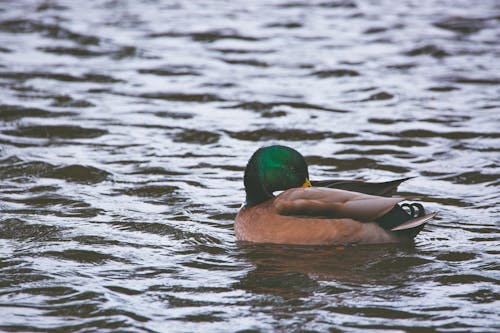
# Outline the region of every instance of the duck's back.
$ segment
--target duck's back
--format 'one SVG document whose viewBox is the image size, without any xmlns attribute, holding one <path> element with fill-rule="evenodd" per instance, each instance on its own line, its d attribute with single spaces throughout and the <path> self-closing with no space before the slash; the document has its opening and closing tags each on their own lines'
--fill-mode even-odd
<svg viewBox="0 0 500 333">
<path fill-rule="evenodd" d="M 329 195 L 327 204 L 321 201 L 321 198 L 325 199 L 321 192 L 316 189 L 292 189 L 284 192 L 277 197 L 253 207 L 240 209 L 235 221 L 235 231 L 238 240 L 261 243 L 295 244 L 300 245 L 335 245 L 381 243 L 396 242 L 400 239 L 393 233 L 382 228 L 376 223 L 368 221 L 363 222 L 343 215 L 342 210 L 338 210 L 352 197 L 352 192 L 330 189 L 326 189 Z M 327 211 L 324 205 L 331 207 L 337 206 L 337 210 Z M 338 215 L 334 216 L 335 211 Z"/>
<path fill-rule="evenodd" d="M 276 197 L 253 207 L 241 209 L 236 218 L 235 229 L 238 240 L 263 243 L 297 244 L 308 245 L 359 244 L 387 243 L 410 239 L 418 233 L 427 220 L 431 218 L 432 214 L 415 219 L 397 205 L 404 198 L 388 198 L 335 189 L 315 187 L 311 188 L 296 188 L 285 191 Z M 398 231 L 390 231 L 396 227 Z"/>
</svg>

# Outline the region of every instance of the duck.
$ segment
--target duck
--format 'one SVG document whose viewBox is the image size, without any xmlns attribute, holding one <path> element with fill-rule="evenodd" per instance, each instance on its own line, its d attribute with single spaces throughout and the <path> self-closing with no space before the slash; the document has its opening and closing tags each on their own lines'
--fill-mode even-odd
<svg viewBox="0 0 500 333">
<path fill-rule="evenodd" d="M 237 240 L 243 242 L 300 245 L 327 245 L 344 246 L 362 244 L 372 244 L 395 243 L 413 241 L 429 220 L 435 217 L 436 213 L 427 213 L 421 203 L 403 203 L 406 199 L 402 197 L 393 197 L 399 185 L 410 178 L 405 178 L 384 182 L 367 182 L 359 180 L 335 180 L 310 181 L 307 161 L 297 150 L 283 145 L 272 145 L 257 149 L 249 160 L 244 172 L 244 182 L 246 199 L 235 218 L 234 228 Z"/>
</svg>

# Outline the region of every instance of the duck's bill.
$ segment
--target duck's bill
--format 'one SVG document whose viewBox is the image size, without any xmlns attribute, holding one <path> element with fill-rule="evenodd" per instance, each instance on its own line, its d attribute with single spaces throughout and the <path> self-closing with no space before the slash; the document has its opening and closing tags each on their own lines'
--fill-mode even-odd
<svg viewBox="0 0 500 333">
<path fill-rule="evenodd" d="M 312 187 L 312 185 L 309 179 L 307 177 L 306 180 L 302 186 L 301 187 L 303 188 Z"/>
</svg>

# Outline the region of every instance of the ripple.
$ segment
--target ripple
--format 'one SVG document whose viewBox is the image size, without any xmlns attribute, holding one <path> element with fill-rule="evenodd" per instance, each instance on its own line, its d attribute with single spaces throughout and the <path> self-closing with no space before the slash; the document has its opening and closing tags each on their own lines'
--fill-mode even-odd
<svg viewBox="0 0 500 333">
<path fill-rule="evenodd" d="M 386 92 L 378 92 L 380 93 L 376 93 L 369 96 L 368 98 L 361 100 L 361 102 L 370 101 L 389 100 L 393 98 L 395 96 L 391 94 Z"/>
<path fill-rule="evenodd" d="M 46 282 L 52 280 L 52 277 L 39 271 L 29 268 L 14 266 L 10 266 L 0 269 L 0 275 L 2 278 L 0 281 L 0 288 L 4 289 L 22 286 L 26 286 L 31 283 L 39 283 Z"/>
<path fill-rule="evenodd" d="M 211 236 L 206 234 L 187 231 L 181 229 L 165 223 L 133 222 L 112 222 L 111 224 L 122 230 L 135 231 L 156 235 L 171 236 L 174 240 L 178 240 L 194 244 L 220 244 L 221 241 Z"/>
<path fill-rule="evenodd" d="M 426 45 L 412 49 L 406 52 L 406 55 L 411 56 L 429 55 L 435 58 L 442 58 L 450 55 L 449 53 L 435 45 L 429 44 L 430 45 Z"/>
<path fill-rule="evenodd" d="M 345 69 L 338 69 L 334 70 L 326 70 L 316 71 L 310 74 L 312 75 L 321 78 L 340 77 L 344 77 L 346 76 L 351 77 L 360 76 L 359 72 L 353 70 Z"/>
<path fill-rule="evenodd" d="M 498 284 L 498 280 L 484 276 L 473 274 L 457 274 L 455 275 L 444 275 L 436 278 L 435 280 L 440 283 L 444 285 L 459 284 L 469 284 L 484 283 L 482 282 L 489 283 Z"/>
<path fill-rule="evenodd" d="M 181 142 L 197 144 L 212 144 L 218 142 L 220 138 L 219 134 L 211 132 L 192 129 L 186 129 L 176 134 L 173 138 L 173 142 Z"/>
<path fill-rule="evenodd" d="M 263 267 L 250 272 L 233 287 L 242 289 L 252 293 L 263 294 L 271 294 L 286 298 L 305 297 L 311 294 L 320 284 L 312 279 L 306 274 L 298 272 L 277 272 L 270 270 L 268 270 Z"/>
<path fill-rule="evenodd" d="M 340 113 L 345 113 L 350 112 L 347 110 L 340 109 L 334 108 L 329 108 L 316 105 L 307 103 L 293 102 L 281 102 L 279 104 L 297 109 L 308 109 L 326 111 Z"/>
<path fill-rule="evenodd" d="M 457 184 L 480 184 L 494 182 L 498 180 L 498 174 L 485 174 L 480 172 L 470 171 L 472 172 L 467 172 L 445 177 L 439 179 L 450 181 Z"/>
<path fill-rule="evenodd" d="M 53 178 L 64 179 L 68 181 L 78 182 L 83 183 L 99 183 L 109 178 L 110 173 L 92 166 L 74 165 L 68 165 L 70 166 L 58 167 L 54 168 L 50 171 L 44 174 L 43 176 L 49 178 Z"/>
<path fill-rule="evenodd" d="M 341 138 L 354 137 L 355 135 L 347 133 L 318 132 L 301 130 L 299 129 L 273 129 L 266 128 L 252 131 L 244 131 L 234 132 L 226 131 L 227 134 L 232 137 L 240 140 L 253 141 L 280 140 L 300 141 L 305 140 L 320 140 L 328 138 Z"/>
<path fill-rule="evenodd" d="M 462 124 L 470 120 L 471 118 L 470 116 L 445 115 L 432 118 L 425 118 L 420 120 L 423 121 L 433 123 L 446 124 L 450 126 L 457 124 L 457 126 Z"/>
<path fill-rule="evenodd" d="M 109 285 L 111 286 L 104 286 L 108 289 L 115 292 L 126 295 L 138 295 L 142 294 L 142 291 L 136 290 L 131 289 L 120 286 L 113 286 Z"/>
<path fill-rule="evenodd" d="M 201 103 L 212 102 L 225 101 L 225 99 L 214 94 L 197 94 L 189 93 L 191 94 L 183 93 L 164 93 L 160 92 L 158 93 L 146 93 L 139 95 L 139 97 L 151 99 L 157 99 L 173 101 L 186 102 L 194 102 Z"/>
<path fill-rule="evenodd" d="M 190 119 L 194 117 L 194 115 L 190 113 L 173 112 L 167 111 L 161 111 L 157 112 L 154 112 L 153 114 L 158 117 L 162 118 L 181 119 Z"/>
<path fill-rule="evenodd" d="M 392 271 L 396 271 L 405 270 L 424 265 L 432 263 L 432 261 L 424 258 L 407 256 L 408 257 L 394 258 L 384 259 L 374 264 L 370 268 L 375 270 L 388 272 Z"/>
<path fill-rule="evenodd" d="M 179 67 L 168 66 L 165 66 L 156 68 L 148 69 L 139 69 L 138 72 L 142 74 L 151 74 L 161 76 L 197 76 L 201 75 L 200 73 L 194 70 L 190 67 L 183 66 Z"/>
<path fill-rule="evenodd" d="M 55 208 L 61 208 L 61 206 L 73 207 L 78 208 L 85 208 L 91 206 L 83 201 L 76 200 L 68 197 L 53 193 L 44 193 L 37 195 L 30 195 L 23 198 L 10 198 L 5 201 L 23 203 L 29 205 L 29 206 L 42 208 L 46 207 Z M 58 207 L 52 207 L 54 206 L 60 206 Z"/>
<path fill-rule="evenodd" d="M 350 112 L 346 110 L 329 108 L 318 105 L 311 104 L 307 103 L 295 102 L 277 102 L 267 103 L 255 101 L 251 102 L 245 102 L 229 106 L 226 106 L 222 108 L 235 109 L 241 109 L 259 111 L 271 111 L 274 107 L 285 106 L 290 107 L 296 109 L 306 109 L 326 111 L 340 113 L 345 113 Z"/>
<path fill-rule="evenodd" d="M 155 198 L 164 198 L 168 200 L 161 202 L 165 203 L 174 202 L 172 195 L 174 192 L 178 190 L 178 187 L 169 185 L 145 185 L 147 186 L 136 187 L 124 189 L 116 190 L 120 193 L 128 195 L 132 195 L 140 197 Z"/>
<path fill-rule="evenodd" d="M 476 233 L 486 234 L 493 233 L 500 233 L 500 228 L 484 227 L 476 227 L 474 228 L 463 228 L 464 230 Z"/>
<path fill-rule="evenodd" d="M 32 161 L 26 162 L 16 157 L 11 157 L 0 161 L 0 165 L 4 166 L 0 170 L 0 175 L 6 179 L 10 178 L 25 177 L 41 177 L 61 179 L 83 183 L 97 183 L 106 180 L 110 175 L 109 173 L 96 167 L 79 165 L 57 166 L 41 161 Z M 32 192 L 45 191 L 55 188 L 47 187 L 36 187 L 29 190 Z"/>
<path fill-rule="evenodd" d="M 75 289 L 68 287 L 56 286 L 54 287 L 42 287 L 24 288 L 21 293 L 26 293 L 32 295 L 38 295 L 49 296 L 62 297 L 73 294 L 77 291 Z"/>
<path fill-rule="evenodd" d="M 350 159 L 340 159 L 332 157 L 314 156 L 307 156 L 306 159 L 307 162 L 312 165 L 327 166 L 334 166 L 338 170 L 345 170 L 361 168 L 375 166 L 376 160 L 363 157 L 352 158 Z"/>
<path fill-rule="evenodd" d="M 174 171 L 170 170 L 160 167 L 139 167 L 134 171 L 129 174 L 135 175 L 133 174 L 152 175 L 164 175 L 173 176 L 186 175 L 186 173 L 182 172 Z"/>
<path fill-rule="evenodd" d="M 214 47 L 210 49 L 212 50 L 223 54 L 263 54 L 274 53 L 275 51 L 271 49 L 265 49 L 237 48 L 228 48 Z"/>
<path fill-rule="evenodd" d="M 207 43 L 211 43 L 216 41 L 228 39 L 247 41 L 259 41 L 263 39 L 255 37 L 243 35 L 237 32 L 237 30 L 231 29 L 214 29 L 216 30 L 211 30 L 196 32 L 187 33 L 183 32 L 178 32 L 172 31 L 160 33 L 156 33 L 148 34 L 148 37 L 156 38 L 161 37 L 188 37 L 195 41 Z"/>
<path fill-rule="evenodd" d="M 347 150 L 343 150 L 336 152 L 336 155 L 348 154 L 349 155 L 358 155 L 362 156 L 371 155 L 387 155 L 403 157 L 403 156 L 412 154 L 412 153 L 404 150 L 384 149 L 369 149 L 365 150 L 357 149 L 345 149 Z"/>
<path fill-rule="evenodd" d="M 413 68 L 418 67 L 418 64 L 410 62 L 408 63 L 403 63 L 397 64 L 387 65 L 387 68 L 391 69 L 395 69 L 403 71 L 407 71 Z"/>
<path fill-rule="evenodd" d="M 446 79 L 450 81 L 451 82 L 465 84 L 472 84 L 491 85 L 496 85 L 500 84 L 500 78 L 496 77 L 475 78 L 460 76 L 456 76 L 454 77 L 450 77 Z"/>
<path fill-rule="evenodd" d="M 51 105 L 56 107 L 73 108 L 84 108 L 96 106 L 94 104 L 86 100 L 74 99 L 72 97 L 65 95 L 60 95 L 62 96 L 58 96 L 54 97 L 54 101 Z"/>
<path fill-rule="evenodd" d="M 447 17 L 438 21 L 434 23 L 434 26 L 443 29 L 466 34 L 471 34 L 476 33 L 480 31 L 486 27 L 486 20 L 481 18 L 472 18 L 460 17 Z"/>
<path fill-rule="evenodd" d="M 13 208 L 9 205 L 3 208 L 4 214 L 19 214 L 23 215 L 30 214 L 36 214 L 37 216 L 50 215 L 61 217 L 74 217 L 91 218 L 103 213 L 102 209 L 93 208 L 89 203 L 49 191 L 56 191 L 57 188 L 46 186 L 37 186 L 26 190 L 11 191 L 15 192 L 15 196 L 11 196 L 2 198 L 5 203 L 14 203 Z M 27 227 L 28 232 L 31 227 Z"/>
<path fill-rule="evenodd" d="M 8 270 L 13 268 L 22 266 L 24 263 L 23 261 L 17 260 L 12 260 L 12 258 L 4 258 L 0 257 L 0 271 L 3 271 Z"/>
<path fill-rule="evenodd" d="M 68 39 L 84 45 L 98 45 L 100 41 L 99 37 L 77 33 L 70 30 L 54 24 L 48 24 L 25 19 L 13 19 L 0 22 L 0 31 L 12 33 L 31 33 L 35 32 L 40 33 L 44 36 L 56 39 Z"/>
<path fill-rule="evenodd" d="M 392 323 L 392 324 L 366 324 L 348 323 L 344 326 L 360 329 L 364 331 L 390 331 L 415 332 L 439 332 L 440 330 L 447 331 L 468 332 L 474 327 L 468 324 L 452 322 L 448 324 L 440 324 L 435 326 L 427 324 L 422 324 L 418 323 L 413 325 L 400 325 Z"/>
<path fill-rule="evenodd" d="M 172 290 L 164 290 L 165 288 L 154 287 L 150 290 L 156 292 L 161 291 L 161 300 L 165 302 L 170 306 L 176 308 L 197 307 L 195 308 L 206 306 L 212 306 L 217 303 L 206 300 L 195 300 L 185 297 L 181 297 L 173 295 L 166 293 Z"/>
<path fill-rule="evenodd" d="M 20 127 L 14 130 L 7 130 L 2 132 L 5 134 L 20 137 L 45 138 L 59 138 L 66 139 L 89 138 L 94 138 L 99 137 L 108 133 L 106 130 L 94 128 L 86 128 L 78 126 L 64 125 L 52 125 L 40 126 L 35 125 L 31 126 L 26 126 Z"/>
<path fill-rule="evenodd" d="M 428 88 L 428 90 L 438 92 L 448 92 L 453 91 L 460 90 L 460 88 L 452 86 L 436 86 Z"/>
<path fill-rule="evenodd" d="M 122 262 L 126 262 L 126 260 L 112 255 L 106 254 L 99 252 L 90 250 L 74 249 L 69 249 L 62 251 L 48 251 L 40 253 L 40 255 L 45 256 L 55 257 L 59 259 L 75 261 L 80 263 L 101 264 L 109 260 Z"/>
<path fill-rule="evenodd" d="M 369 118 L 368 121 L 372 123 L 379 124 L 395 124 L 399 122 L 404 122 L 405 120 L 396 119 L 390 118 L 392 119 L 386 118 Z"/>
<path fill-rule="evenodd" d="M 414 147 L 424 147 L 429 144 L 422 142 L 413 140 L 403 139 L 397 140 L 351 140 L 341 141 L 340 143 L 353 145 L 358 146 L 374 146 L 372 145 L 379 146 L 388 145 L 407 148 Z"/>
<path fill-rule="evenodd" d="M 470 238 L 469 241 L 474 242 L 498 242 L 500 241 L 500 237 L 473 237 L 475 238 Z"/>
<path fill-rule="evenodd" d="M 347 0 L 335 0 L 331 1 L 327 1 L 321 2 L 317 4 L 319 7 L 332 8 L 357 8 L 357 4 L 353 1 Z M 316 5 L 316 4 L 307 1 L 287 1 L 276 6 L 280 8 L 293 8 L 312 7 Z"/>
<path fill-rule="evenodd" d="M 222 311 L 208 311 L 207 313 L 203 314 L 192 315 L 188 315 L 177 318 L 175 318 L 179 320 L 188 322 L 203 323 L 224 322 L 225 321 L 224 316 L 220 316 L 224 314 L 224 312 Z"/>
<path fill-rule="evenodd" d="M 437 256 L 437 259 L 440 260 L 455 262 L 458 261 L 467 261 L 475 259 L 477 257 L 476 255 L 472 253 L 460 252 L 451 252 L 449 253 L 448 253 Z"/>
<path fill-rule="evenodd" d="M 39 47 L 38 49 L 43 52 L 55 54 L 60 55 L 65 55 L 82 58 L 108 56 L 114 59 L 121 59 L 134 56 L 138 54 L 138 52 L 136 48 L 132 46 L 122 46 L 120 47 L 115 47 L 111 50 L 99 50 L 101 49 L 93 50 L 88 48 L 78 47 Z"/>
<path fill-rule="evenodd" d="M 421 130 L 406 130 L 398 133 L 397 136 L 402 137 L 431 138 L 435 137 L 440 138 L 444 138 L 456 140 L 457 139 L 470 139 L 482 137 L 487 138 L 500 138 L 500 133 L 489 132 L 472 132 L 460 131 L 442 132 L 438 132 L 427 130 L 419 129 Z M 383 132 L 382 134 L 391 135 L 387 132 Z"/>
<path fill-rule="evenodd" d="M 229 106 L 222 107 L 225 108 L 236 109 L 240 109 L 258 111 L 269 111 L 278 104 L 274 103 L 270 103 L 256 102 L 244 102 L 246 103 L 241 103 Z"/>
<path fill-rule="evenodd" d="M 277 22 L 275 23 L 271 23 L 266 25 L 266 27 L 271 28 L 278 28 L 295 29 L 303 27 L 303 24 L 299 22 Z"/>
<path fill-rule="evenodd" d="M 374 27 L 366 29 L 363 33 L 368 34 L 376 34 L 385 32 L 389 29 L 388 28 L 382 27 Z"/>
<path fill-rule="evenodd" d="M 0 107 L 0 119 L 4 121 L 12 121 L 30 117 L 37 118 L 59 117 L 66 116 L 75 115 L 71 112 L 53 112 L 46 110 L 38 108 L 18 106 L 19 105 L 8 105 L 2 104 Z"/>
<path fill-rule="evenodd" d="M 54 166 L 46 162 L 38 161 L 33 161 L 25 162 L 17 157 L 13 156 L 6 159 L 0 161 L 0 165 L 2 165 L 2 168 L 0 168 L 0 176 L 5 179 L 20 177 L 40 176 L 40 175 L 44 174 Z"/>
<path fill-rule="evenodd" d="M 357 8 L 357 5 L 355 1 L 347 0 L 333 0 L 321 2 L 319 4 L 320 7 L 329 8 Z"/>
<path fill-rule="evenodd" d="M 116 83 L 121 81 L 108 75 L 91 73 L 87 73 L 79 76 L 72 75 L 64 73 L 40 72 L 0 72 L 0 78 L 14 79 L 18 81 L 23 81 L 40 78 L 54 80 L 64 82 L 81 82 L 104 83 Z"/>
<path fill-rule="evenodd" d="M 260 61 L 253 59 L 219 59 L 222 61 L 229 64 L 234 65 L 244 65 L 256 67 L 268 67 L 270 66 L 266 62 Z"/>
<path fill-rule="evenodd" d="M 2 221 L 0 225 L 0 238 L 8 239 L 25 240 L 45 241 L 56 240 L 60 235 L 60 228 L 53 226 L 41 224 L 29 224 L 22 220 L 15 218 L 11 218 Z"/>
<path fill-rule="evenodd" d="M 93 51 L 89 49 L 84 48 L 72 47 L 40 47 L 39 50 L 47 53 L 51 53 L 64 55 L 68 55 L 78 57 L 92 57 L 101 56 L 102 52 L 97 51 Z"/>
<path fill-rule="evenodd" d="M 272 118 L 283 117 L 287 116 L 287 112 L 283 111 L 267 111 L 262 113 L 262 117 L 267 118 Z"/>
<path fill-rule="evenodd" d="M 385 308 L 375 307 L 328 307 L 328 311 L 329 310 L 335 313 L 346 314 L 355 314 L 360 315 L 364 317 L 375 318 L 403 319 L 419 318 L 420 319 L 428 319 L 432 317 L 431 315 L 419 314 L 411 312 L 404 311 L 396 309 Z"/>
<path fill-rule="evenodd" d="M 451 297 L 463 299 L 469 301 L 473 303 L 482 304 L 492 303 L 500 300 L 500 294 L 489 289 L 480 289 L 478 290 L 470 293 L 462 294 L 456 294 L 449 296 Z"/>
</svg>

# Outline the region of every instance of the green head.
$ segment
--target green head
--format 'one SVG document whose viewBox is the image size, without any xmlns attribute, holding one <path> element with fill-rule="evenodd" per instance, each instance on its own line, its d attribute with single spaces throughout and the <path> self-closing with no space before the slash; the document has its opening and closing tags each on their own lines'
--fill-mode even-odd
<svg viewBox="0 0 500 333">
<path fill-rule="evenodd" d="M 307 163 L 302 155 L 294 149 L 284 146 L 274 145 L 259 149 L 253 154 L 248 163 L 245 170 L 244 180 L 246 195 L 246 207 L 250 207 L 256 205 L 273 197 L 273 192 L 285 190 L 292 188 L 310 186 Z"/>
</svg>

